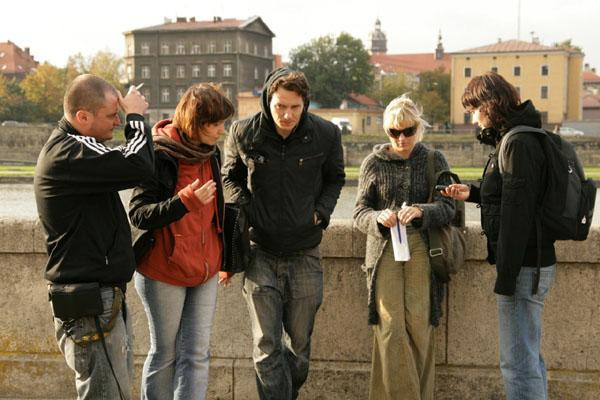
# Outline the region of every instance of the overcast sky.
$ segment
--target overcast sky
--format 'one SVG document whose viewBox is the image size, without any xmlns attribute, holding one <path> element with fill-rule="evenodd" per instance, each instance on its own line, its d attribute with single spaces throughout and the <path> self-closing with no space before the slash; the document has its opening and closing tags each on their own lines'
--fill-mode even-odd
<svg viewBox="0 0 600 400">
<path fill-rule="evenodd" d="M 388 39 L 388 54 L 434 52 L 438 33 L 441 29 L 445 51 L 457 51 L 494 43 L 500 38 L 504 40 L 517 38 L 518 30 L 519 0 L 492 1 L 450 0 L 308 0 L 285 2 L 278 0 L 163 0 L 131 1 L 101 0 L 97 2 L 56 0 L 11 0 L 3 3 L 0 21 L 0 41 L 10 40 L 22 47 L 29 47 L 37 61 L 47 61 L 57 66 L 64 66 L 69 55 L 80 52 L 87 56 L 101 50 L 109 50 L 119 55 L 124 55 L 124 39 L 122 32 L 163 23 L 164 17 L 195 16 L 197 20 L 211 20 L 213 16 L 242 19 L 259 15 L 275 34 L 274 51 L 287 59 L 290 50 L 319 36 L 345 31 L 367 43 L 369 33 L 373 28 L 375 20 L 379 18 Z M 570 38 L 574 44 L 583 48 L 586 62 L 600 70 L 600 0 L 520 0 L 520 40 L 531 40 L 531 30 L 546 46 Z"/>
</svg>

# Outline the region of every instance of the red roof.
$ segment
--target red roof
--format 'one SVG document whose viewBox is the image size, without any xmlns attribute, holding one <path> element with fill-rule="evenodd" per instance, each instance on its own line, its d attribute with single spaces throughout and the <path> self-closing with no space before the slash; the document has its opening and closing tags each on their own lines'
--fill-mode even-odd
<svg viewBox="0 0 600 400">
<path fill-rule="evenodd" d="M 440 67 L 449 72 L 451 64 L 451 54 L 444 54 L 443 58 L 439 60 L 435 59 L 435 53 L 405 54 L 396 54 L 374 53 L 370 56 L 370 61 L 376 69 L 385 73 L 410 73 L 417 74 L 426 71 L 434 70 Z"/>
<path fill-rule="evenodd" d="M 24 75 L 28 73 L 33 69 L 37 67 L 39 63 L 35 61 L 33 56 L 29 54 L 29 48 L 22 49 L 10 41 L 5 42 L 0 42 L 0 73 L 8 75 Z"/>
<path fill-rule="evenodd" d="M 491 53 L 514 52 L 546 51 L 564 51 L 564 48 L 558 47 L 552 47 L 533 42 L 527 42 L 519 40 L 509 40 L 483 46 L 460 51 L 455 53 Z"/>
<path fill-rule="evenodd" d="M 363 105 L 369 107 L 380 107 L 379 103 L 375 100 L 363 94 L 359 94 L 351 93 L 348 96 L 349 99 L 358 104 Z"/>
<path fill-rule="evenodd" d="M 583 81 L 586 82 L 600 82 L 600 76 L 595 73 L 596 72 L 590 71 L 583 71 Z"/>
</svg>

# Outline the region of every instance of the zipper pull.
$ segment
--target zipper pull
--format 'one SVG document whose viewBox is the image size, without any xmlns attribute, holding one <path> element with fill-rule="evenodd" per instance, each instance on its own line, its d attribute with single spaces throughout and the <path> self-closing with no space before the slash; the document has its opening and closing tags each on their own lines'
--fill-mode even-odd
<svg viewBox="0 0 600 400">
<path fill-rule="evenodd" d="M 107 267 L 109 264 L 108 256 L 106 254 L 105 257 L 105 263 Z"/>
</svg>

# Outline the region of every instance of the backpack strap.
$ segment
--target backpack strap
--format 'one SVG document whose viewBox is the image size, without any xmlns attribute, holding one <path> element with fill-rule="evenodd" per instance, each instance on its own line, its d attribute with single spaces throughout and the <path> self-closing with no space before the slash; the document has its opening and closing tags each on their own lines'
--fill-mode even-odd
<svg viewBox="0 0 600 400">
<path fill-rule="evenodd" d="M 532 294 L 537 294 L 541 272 L 542 234 L 541 214 L 540 213 L 541 207 L 537 207 L 535 215 L 536 235 L 536 271 L 534 278 L 532 290 Z M 504 135 L 500 143 L 500 147 L 498 157 L 498 166 L 501 174 L 504 172 L 504 163 L 507 139 L 511 136 L 520 133 L 535 133 L 546 136 L 548 135 L 545 130 L 528 126 L 520 125 L 514 127 Z"/>
</svg>

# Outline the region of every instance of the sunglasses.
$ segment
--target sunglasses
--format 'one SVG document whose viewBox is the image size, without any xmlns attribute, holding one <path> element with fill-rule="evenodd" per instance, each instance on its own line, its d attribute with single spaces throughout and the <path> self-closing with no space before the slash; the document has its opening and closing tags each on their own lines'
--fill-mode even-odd
<svg viewBox="0 0 600 400">
<path fill-rule="evenodd" d="M 387 131 L 389 131 L 389 135 L 393 137 L 394 138 L 399 138 L 401 134 L 402 135 L 407 138 L 412 136 L 416 133 L 417 129 L 416 125 L 399 130 L 400 129 L 393 129 L 391 128 Z"/>
</svg>

